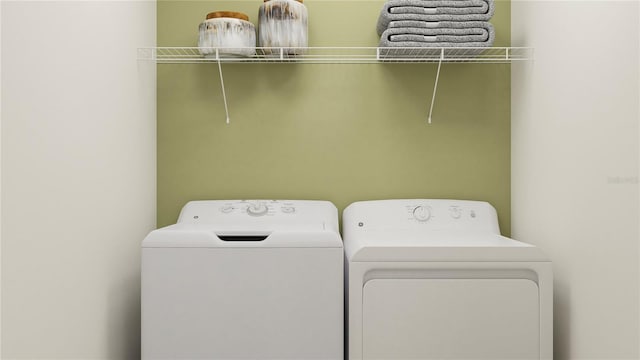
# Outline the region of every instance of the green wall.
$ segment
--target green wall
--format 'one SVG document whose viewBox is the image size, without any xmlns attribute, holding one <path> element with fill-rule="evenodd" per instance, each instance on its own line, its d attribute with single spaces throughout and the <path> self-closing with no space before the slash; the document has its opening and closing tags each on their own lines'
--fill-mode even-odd
<svg viewBox="0 0 640 360">
<path fill-rule="evenodd" d="M 340 210 L 353 201 L 392 198 L 451 198 L 485 200 L 497 207 L 503 234 L 510 235 L 510 66 L 502 64 L 443 64 L 432 123 L 425 123 L 438 64 L 225 64 L 223 70 L 232 124 L 226 125 L 217 66 L 213 64 L 160 64 L 158 68 L 158 227 L 174 223 L 182 206 L 189 200 L 250 198 L 285 199 L 320 199 L 333 201 Z M 344 1 L 308 0 L 310 46 L 377 46 L 375 24 L 383 1 Z M 158 46 L 196 46 L 198 25 L 209 11 L 234 10 L 246 12 L 255 24 L 261 1 L 160 1 L 158 5 Z M 493 22 L 497 34 L 494 46 L 510 46 L 510 2 L 497 0 Z"/>
</svg>

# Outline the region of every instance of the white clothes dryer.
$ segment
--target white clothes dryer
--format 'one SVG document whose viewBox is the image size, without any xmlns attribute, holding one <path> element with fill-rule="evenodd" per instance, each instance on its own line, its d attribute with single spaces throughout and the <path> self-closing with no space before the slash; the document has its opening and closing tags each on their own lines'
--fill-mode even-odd
<svg viewBox="0 0 640 360">
<path fill-rule="evenodd" d="M 347 261 L 348 353 L 350 360 L 433 359 L 480 359 L 527 360 L 552 359 L 552 298 L 553 284 L 551 263 L 538 248 L 500 235 L 496 210 L 486 202 L 418 199 L 414 200 L 390 200 L 358 202 L 346 207 L 343 216 L 343 237 Z"/>
<path fill-rule="evenodd" d="M 343 268 L 344 256 L 342 242 L 338 230 L 338 213 L 334 205 L 325 201 L 289 201 L 234 200 L 230 201 L 191 201 L 183 208 L 177 223 L 151 232 L 142 242 L 142 297 L 141 301 L 142 359 L 343 359 L 343 340 L 344 304 Z"/>
</svg>

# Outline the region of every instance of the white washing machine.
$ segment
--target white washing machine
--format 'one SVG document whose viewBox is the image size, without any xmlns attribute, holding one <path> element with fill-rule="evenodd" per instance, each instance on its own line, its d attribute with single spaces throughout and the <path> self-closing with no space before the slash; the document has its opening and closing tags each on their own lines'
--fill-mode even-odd
<svg viewBox="0 0 640 360">
<path fill-rule="evenodd" d="M 151 232 L 142 242 L 142 297 L 141 302 L 142 358 L 149 359 L 343 359 L 343 290 L 343 246 L 338 230 L 338 214 L 334 205 L 325 201 L 198 201 L 190 202 L 183 208 L 176 224 Z"/>
<path fill-rule="evenodd" d="M 343 236 L 347 260 L 348 352 L 349 360 L 374 359 L 505 359 L 552 359 L 552 265 L 538 248 L 500 235 L 496 210 L 487 202 L 444 200 L 384 200 L 353 203 L 345 210 L 343 216 Z"/>
</svg>

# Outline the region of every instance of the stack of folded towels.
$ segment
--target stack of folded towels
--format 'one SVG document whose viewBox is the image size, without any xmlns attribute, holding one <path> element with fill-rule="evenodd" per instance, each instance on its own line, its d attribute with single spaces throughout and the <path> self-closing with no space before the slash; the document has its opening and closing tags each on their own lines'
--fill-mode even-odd
<svg viewBox="0 0 640 360">
<path fill-rule="evenodd" d="M 494 0 L 388 0 L 383 7 L 377 23 L 377 32 L 381 37 L 379 47 L 420 47 L 424 48 L 443 47 L 491 47 L 495 38 L 495 32 L 493 26 L 488 22 L 494 13 Z"/>
</svg>

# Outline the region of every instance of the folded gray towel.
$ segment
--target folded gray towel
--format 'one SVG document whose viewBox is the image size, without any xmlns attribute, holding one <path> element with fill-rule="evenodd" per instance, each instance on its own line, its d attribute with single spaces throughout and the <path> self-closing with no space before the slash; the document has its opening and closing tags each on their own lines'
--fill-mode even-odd
<svg viewBox="0 0 640 360">
<path fill-rule="evenodd" d="M 441 28 L 461 29 L 476 28 L 482 28 L 488 31 L 493 31 L 493 27 L 490 22 L 484 21 L 416 21 L 407 20 L 403 21 L 392 21 L 388 23 L 388 28 L 426 28 L 430 29 Z"/>
<path fill-rule="evenodd" d="M 486 30 L 477 28 L 471 29 L 418 29 L 423 31 L 410 32 L 404 31 L 400 33 L 396 34 L 391 33 L 387 34 L 389 44 L 402 42 L 403 43 L 409 42 L 428 43 L 453 43 L 485 42 L 489 39 L 489 34 Z"/>
<path fill-rule="evenodd" d="M 389 0 L 384 5 L 379 16 L 377 26 L 377 30 L 380 35 L 388 27 L 390 22 L 395 21 L 420 21 L 424 22 L 453 21 L 461 22 L 466 21 L 487 21 L 493 16 L 495 9 L 494 0 Z"/>
<path fill-rule="evenodd" d="M 446 48 L 465 47 L 484 48 L 492 46 L 495 39 L 495 32 L 493 26 L 487 22 L 482 27 L 462 28 L 390 28 L 384 31 L 378 47 L 385 48 Z M 385 52 L 392 56 L 416 53 L 410 49 L 405 51 L 392 50 Z M 477 54 L 483 51 L 483 49 L 477 50 L 469 50 L 468 54 Z"/>
<path fill-rule="evenodd" d="M 495 31 L 493 25 L 488 22 L 440 22 L 437 27 L 397 27 L 400 25 L 407 25 L 413 22 L 400 21 L 392 24 L 392 26 L 383 32 L 380 42 L 380 47 L 387 47 L 391 46 L 404 47 L 419 47 L 424 46 L 449 47 L 462 46 L 466 47 L 477 46 L 488 47 L 492 45 L 495 39 Z M 465 45 L 455 45 L 460 43 Z"/>
</svg>

